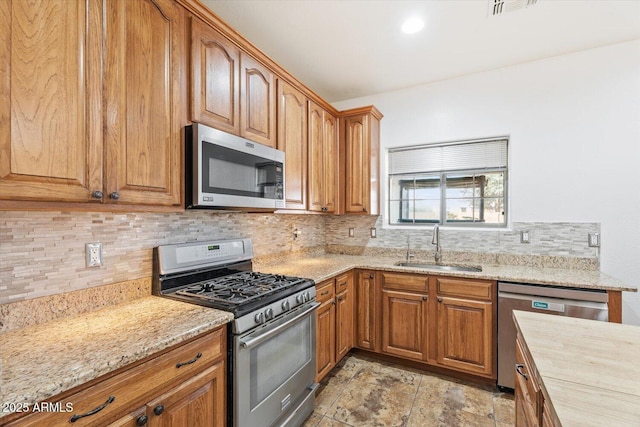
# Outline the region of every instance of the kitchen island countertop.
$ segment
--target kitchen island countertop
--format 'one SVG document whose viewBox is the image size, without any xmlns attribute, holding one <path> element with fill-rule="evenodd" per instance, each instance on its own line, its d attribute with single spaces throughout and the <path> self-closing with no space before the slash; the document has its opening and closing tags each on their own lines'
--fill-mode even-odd
<svg viewBox="0 0 640 427">
<path fill-rule="evenodd" d="M 10 408 L 12 404 L 31 404 L 42 401 L 177 344 L 225 324 L 234 319 L 231 313 L 154 296 L 148 296 L 75 316 L 0 333 L 0 405 Z M 0 417 L 8 415 L 11 411 L 1 411 Z"/>
<path fill-rule="evenodd" d="M 529 312 L 514 311 L 514 318 L 517 328 L 532 359 L 544 397 L 550 404 L 563 426 L 640 426 L 640 364 L 637 359 L 640 354 L 640 326 L 619 324 Z"/>
</svg>

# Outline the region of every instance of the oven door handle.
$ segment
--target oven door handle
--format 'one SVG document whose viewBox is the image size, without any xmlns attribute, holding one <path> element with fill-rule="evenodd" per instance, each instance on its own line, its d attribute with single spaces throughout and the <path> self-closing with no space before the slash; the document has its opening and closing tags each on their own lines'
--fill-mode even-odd
<svg viewBox="0 0 640 427">
<path fill-rule="evenodd" d="M 293 318 L 278 326 L 266 332 L 254 337 L 248 336 L 249 340 L 240 340 L 240 347 L 243 349 L 249 349 L 257 345 L 279 333 L 285 329 L 300 321 L 319 306 L 322 304 L 315 302 L 311 306 L 300 313 Z"/>
</svg>

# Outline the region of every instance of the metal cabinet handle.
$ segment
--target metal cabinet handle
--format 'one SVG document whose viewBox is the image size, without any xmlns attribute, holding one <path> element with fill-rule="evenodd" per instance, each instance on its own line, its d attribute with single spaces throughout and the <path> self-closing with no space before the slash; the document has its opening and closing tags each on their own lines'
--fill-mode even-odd
<svg viewBox="0 0 640 427">
<path fill-rule="evenodd" d="M 114 200 L 118 200 L 120 197 L 119 193 L 117 192 L 113 192 L 109 194 L 109 197 Z"/>
<path fill-rule="evenodd" d="M 438 297 L 437 300 L 438 303 L 442 303 L 443 301 L 444 300 L 440 297 Z"/>
<path fill-rule="evenodd" d="M 422 296 L 422 300 L 425 301 L 427 301 L 428 297 L 426 296 Z"/>
<path fill-rule="evenodd" d="M 524 365 L 522 364 L 516 364 L 516 369 L 517 373 L 524 377 L 526 381 L 527 380 L 529 379 L 529 375 L 523 372 L 522 371 L 523 367 L 524 369 Z"/>
<path fill-rule="evenodd" d="M 369 279 L 374 279 L 374 274 L 370 273 L 372 274 L 369 274 Z"/>
<path fill-rule="evenodd" d="M 343 297 L 341 296 L 339 296 L 337 297 L 338 301 L 343 301 Z"/>
<path fill-rule="evenodd" d="M 347 281 L 343 281 L 345 282 L 340 282 L 338 285 L 338 286 L 343 287 L 347 285 Z"/>
<path fill-rule="evenodd" d="M 329 290 L 323 292 L 319 295 L 323 296 L 329 294 Z"/>
<path fill-rule="evenodd" d="M 367 208 L 365 207 L 363 207 L 363 212 L 367 212 Z"/>
<path fill-rule="evenodd" d="M 137 418 L 136 423 L 137 426 L 143 426 L 147 423 L 148 419 L 149 418 L 145 415 L 141 415 L 141 416 Z"/>
<path fill-rule="evenodd" d="M 95 199 L 102 199 L 103 197 L 103 192 L 98 190 L 96 190 L 92 192 L 91 197 Z"/>
<path fill-rule="evenodd" d="M 162 414 L 164 410 L 164 406 L 162 405 L 157 405 L 153 410 L 155 415 L 160 415 Z"/>
<path fill-rule="evenodd" d="M 101 411 L 102 410 L 115 400 L 115 396 L 109 396 L 109 397 L 105 403 L 98 407 L 84 414 L 77 415 L 73 415 L 70 419 L 70 422 L 73 423 L 82 418 L 91 416 Z"/>
<path fill-rule="evenodd" d="M 192 359 L 186 362 L 180 362 L 176 364 L 176 368 L 179 368 L 183 366 L 188 365 L 195 363 L 198 359 L 202 357 L 202 353 L 200 352 L 198 352 L 196 356 Z"/>
</svg>

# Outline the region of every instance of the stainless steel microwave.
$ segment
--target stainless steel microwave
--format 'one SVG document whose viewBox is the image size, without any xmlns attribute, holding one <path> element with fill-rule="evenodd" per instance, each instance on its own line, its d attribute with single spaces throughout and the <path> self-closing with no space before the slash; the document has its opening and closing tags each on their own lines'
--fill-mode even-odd
<svg viewBox="0 0 640 427">
<path fill-rule="evenodd" d="M 234 208 L 252 210 L 272 210 L 284 208 L 285 156 L 284 152 L 201 124 L 195 124 L 185 127 L 186 188 L 185 197 L 187 208 Z"/>
</svg>

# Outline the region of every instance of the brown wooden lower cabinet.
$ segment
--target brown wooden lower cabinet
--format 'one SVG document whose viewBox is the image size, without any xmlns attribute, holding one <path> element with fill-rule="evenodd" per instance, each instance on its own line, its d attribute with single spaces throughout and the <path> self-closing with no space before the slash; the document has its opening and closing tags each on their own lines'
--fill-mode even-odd
<svg viewBox="0 0 640 427">
<path fill-rule="evenodd" d="M 464 372 L 491 377 L 495 377 L 495 351 L 496 319 L 495 295 L 496 289 L 495 282 L 490 281 L 455 278 L 435 277 L 430 280 L 436 289 L 437 313 L 437 363 L 442 366 L 459 370 Z"/>
<path fill-rule="evenodd" d="M 8 426 L 50 426 L 57 425 L 92 426 L 112 425 L 117 426 L 137 426 L 142 425 L 157 426 L 182 425 L 208 427 L 225 425 L 226 419 L 226 325 L 160 355 L 152 356 L 130 368 L 126 368 L 86 387 L 81 386 L 77 390 L 47 399 L 51 403 L 60 403 L 61 407 L 72 404 L 72 412 L 51 412 L 33 413 L 12 422 Z"/>
<path fill-rule="evenodd" d="M 356 312 L 356 347 L 408 359 L 489 379 L 496 379 L 496 281 L 395 272 L 360 270 L 356 274 L 356 293 L 357 297 Z"/>
<path fill-rule="evenodd" d="M 316 382 L 320 382 L 352 348 L 354 343 L 354 306 L 353 275 L 351 271 L 331 279 L 322 282 L 316 285 L 316 298 L 320 305 L 317 310 L 316 339 Z"/>
</svg>

